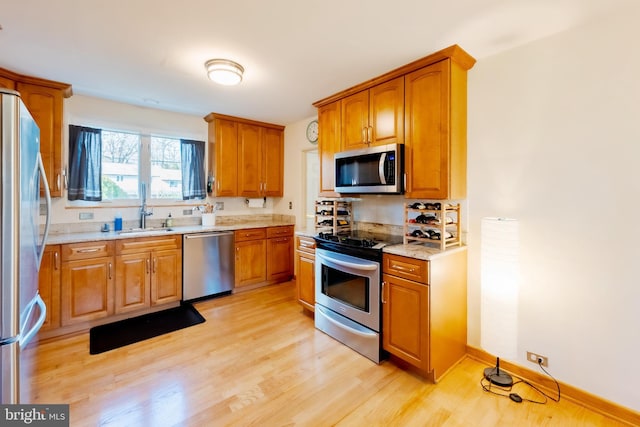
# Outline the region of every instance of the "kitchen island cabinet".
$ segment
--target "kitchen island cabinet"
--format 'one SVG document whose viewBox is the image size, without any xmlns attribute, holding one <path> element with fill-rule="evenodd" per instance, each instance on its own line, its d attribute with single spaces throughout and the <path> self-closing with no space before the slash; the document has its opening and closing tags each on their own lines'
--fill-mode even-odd
<svg viewBox="0 0 640 427">
<path fill-rule="evenodd" d="M 382 299 L 383 321 L 382 331 L 383 347 L 396 359 L 415 367 L 420 373 L 434 381 L 438 380 L 466 354 L 466 306 L 466 277 L 467 253 L 465 247 L 441 253 L 427 261 L 387 253 L 383 253 L 383 278 Z"/>
<path fill-rule="evenodd" d="M 24 103 L 38 125 L 40 132 L 40 150 L 52 197 L 62 197 L 63 174 L 62 163 L 62 142 L 63 134 L 62 130 L 63 118 L 63 99 L 71 96 L 72 92 L 71 85 L 63 83 L 22 75 L 0 68 L 0 86 L 15 90 L 19 92 Z"/>
<path fill-rule="evenodd" d="M 61 245 L 62 268 L 61 273 L 61 325 L 66 326 L 103 318 L 114 314 L 114 242 L 86 242 Z"/>
<path fill-rule="evenodd" d="M 116 268 L 115 313 L 125 313 L 163 304 L 180 301 L 182 297 L 182 239 L 177 235 L 124 239 L 116 241 Z"/>
</svg>

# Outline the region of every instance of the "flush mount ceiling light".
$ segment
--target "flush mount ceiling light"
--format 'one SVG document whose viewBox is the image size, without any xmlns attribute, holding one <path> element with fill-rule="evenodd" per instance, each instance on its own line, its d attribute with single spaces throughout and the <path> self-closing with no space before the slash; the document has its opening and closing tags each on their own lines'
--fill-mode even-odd
<svg viewBox="0 0 640 427">
<path fill-rule="evenodd" d="M 233 61 L 224 59 L 211 59 L 206 62 L 205 65 L 209 79 L 219 84 L 229 86 L 239 84 L 242 80 L 244 69 L 241 65 Z"/>
</svg>

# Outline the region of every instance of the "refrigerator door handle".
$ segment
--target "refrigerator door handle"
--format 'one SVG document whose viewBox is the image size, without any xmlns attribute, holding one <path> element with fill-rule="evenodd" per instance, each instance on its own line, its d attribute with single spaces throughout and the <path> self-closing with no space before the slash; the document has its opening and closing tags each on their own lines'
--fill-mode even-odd
<svg viewBox="0 0 640 427">
<path fill-rule="evenodd" d="M 40 247 L 40 251 L 37 258 L 38 262 L 38 270 L 39 270 L 45 250 L 46 242 L 49 233 L 51 214 L 51 199 L 49 187 L 40 151 L 37 154 L 38 169 L 39 168 L 44 186 L 45 197 L 46 203 L 46 219 L 44 231 Z"/>
<path fill-rule="evenodd" d="M 38 305 L 40 309 L 40 315 L 38 319 L 31 329 L 27 332 L 23 334 L 21 333 L 19 341 L 20 347 L 26 346 L 39 330 L 44 323 L 46 319 L 46 306 L 40 295 L 36 293 L 36 296 L 29 305 L 27 309 L 27 314 L 21 327 L 21 331 L 26 327 L 31 316 L 34 306 Z"/>
</svg>

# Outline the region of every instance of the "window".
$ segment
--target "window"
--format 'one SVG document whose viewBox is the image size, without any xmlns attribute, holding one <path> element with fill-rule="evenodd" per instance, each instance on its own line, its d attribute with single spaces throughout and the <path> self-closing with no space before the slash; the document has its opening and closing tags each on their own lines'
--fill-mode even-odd
<svg viewBox="0 0 640 427">
<path fill-rule="evenodd" d="M 149 183 L 149 198 L 159 200 L 201 199 L 206 197 L 204 186 L 204 142 L 149 135 L 144 135 L 118 131 L 93 129 L 102 136 L 96 145 L 102 158 L 97 163 L 102 167 L 93 167 L 88 174 L 101 183 L 102 200 L 139 200 L 141 183 Z M 70 136 L 70 160 L 74 155 L 75 145 L 72 145 Z M 96 198 L 91 199 L 81 196 L 71 200 L 101 200 Z M 76 156 L 79 160 L 74 164 L 82 165 L 84 157 Z M 70 124 L 70 128 L 85 129 Z M 77 194 L 85 194 L 80 189 Z M 182 164 L 183 158 L 187 164 Z M 76 166 L 76 170 L 82 167 Z"/>
<path fill-rule="evenodd" d="M 139 165 L 141 142 L 141 137 L 136 134 L 102 130 L 102 190 L 104 199 L 139 199 Z"/>
<path fill-rule="evenodd" d="M 157 137 L 151 136 L 150 141 L 151 187 L 150 198 L 167 199 L 182 199 L 182 183 L 181 160 L 181 141 L 177 139 Z"/>
</svg>

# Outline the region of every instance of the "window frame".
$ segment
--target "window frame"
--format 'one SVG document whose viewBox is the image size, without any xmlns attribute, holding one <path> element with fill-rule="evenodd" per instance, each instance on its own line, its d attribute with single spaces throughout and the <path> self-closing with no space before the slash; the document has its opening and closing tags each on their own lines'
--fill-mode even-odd
<svg viewBox="0 0 640 427">
<path fill-rule="evenodd" d="M 180 141 L 182 139 L 202 140 L 202 136 L 196 136 L 191 133 L 187 133 L 179 136 L 177 133 L 146 130 L 119 129 L 112 126 L 106 126 L 81 124 L 80 126 L 88 126 L 100 129 L 107 132 L 133 134 L 139 136 L 140 140 L 138 168 L 138 198 L 116 199 L 108 199 L 103 196 L 103 200 L 99 201 L 69 200 L 65 197 L 66 202 L 68 206 L 73 207 L 111 208 L 120 207 L 125 208 L 132 207 L 139 207 L 142 203 L 140 187 L 140 183 L 146 183 L 150 187 L 151 177 L 151 141 L 152 137 L 172 139 Z M 205 199 L 198 199 L 166 198 L 151 198 L 149 190 L 146 202 L 148 206 L 152 207 L 173 206 L 177 205 L 194 206 L 201 205 Z M 203 162 L 207 166 L 207 151 L 209 147 L 205 139 L 205 150 Z M 205 170 L 205 176 L 207 176 L 207 170 Z M 67 143 L 67 150 L 70 148 Z"/>
</svg>

